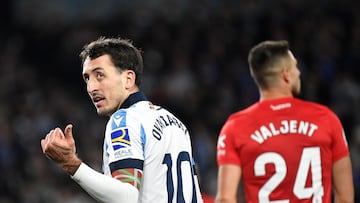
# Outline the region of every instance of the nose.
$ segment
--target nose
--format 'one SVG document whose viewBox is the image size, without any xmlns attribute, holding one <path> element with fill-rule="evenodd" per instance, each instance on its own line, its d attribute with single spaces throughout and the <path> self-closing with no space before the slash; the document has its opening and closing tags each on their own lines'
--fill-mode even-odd
<svg viewBox="0 0 360 203">
<path fill-rule="evenodd" d="M 98 88 L 99 84 L 97 80 L 90 78 L 89 79 L 87 82 L 87 91 L 89 94 L 93 92 L 98 90 Z"/>
<path fill-rule="evenodd" d="M 299 68 L 297 68 L 297 70 L 299 77 L 301 76 L 301 72 Z"/>
</svg>

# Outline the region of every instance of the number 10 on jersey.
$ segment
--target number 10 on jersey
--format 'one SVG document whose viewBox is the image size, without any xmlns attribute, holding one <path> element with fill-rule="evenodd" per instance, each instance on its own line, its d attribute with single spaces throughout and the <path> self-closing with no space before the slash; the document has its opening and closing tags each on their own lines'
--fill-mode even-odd
<svg viewBox="0 0 360 203">
<path fill-rule="evenodd" d="M 168 199 L 168 203 L 171 203 L 174 197 L 174 176 L 177 178 L 177 187 L 176 202 L 179 203 L 185 202 L 184 198 L 183 189 L 183 184 L 182 179 L 183 181 L 181 166 L 182 162 L 188 162 L 190 167 L 189 168 L 191 176 L 192 184 L 192 203 L 196 203 L 197 202 L 196 197 L 196 192 L 194 178 L 194 173 L 192 169 L 192 165 L 190 156 L 188 152 L 184 151 L 183 151 L 179 153 L 175 163 L 174 162 L 176 169 L 176 173 L 173 177 L 172 171 L 173 163 L 173 162 L 171 154 L 167 153 L 164 158 L 163 160 L 163 164 L 166 164 L 168 169 L 167 172 L 167 187 Z"/>
</svg>

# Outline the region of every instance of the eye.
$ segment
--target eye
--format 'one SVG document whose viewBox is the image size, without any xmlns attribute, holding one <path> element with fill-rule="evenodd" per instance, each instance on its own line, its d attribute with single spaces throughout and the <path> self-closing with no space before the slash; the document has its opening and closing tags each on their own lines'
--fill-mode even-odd
<svg viewBox="0 0 360 203">
<path fill-rule="evenodd" d="M 102 79 L 104 76 L 105 75 L 101 72 L 97 72 L 96 76 L 98 79 Z"/>
<path fill-rule="evenodd" d="M 83 80 L 87 83 L 89 79 L 89 76 L 88 75 L 84 75 L 83 78 Z"/>
</svg>

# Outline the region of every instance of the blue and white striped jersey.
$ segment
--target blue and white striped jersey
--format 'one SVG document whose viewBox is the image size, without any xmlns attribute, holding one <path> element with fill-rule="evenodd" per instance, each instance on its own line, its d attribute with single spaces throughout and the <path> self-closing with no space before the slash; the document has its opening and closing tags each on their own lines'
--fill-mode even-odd
<svg viewBox="0 0 360 203">
<path fill-rule="evenodd" d="M 147 101 L 143 93 L 139 92 L 130 96 L 118 111 L 113 114 L 107 124 L 105 134 L 103 160 L 103 173 L 111 177 L 113 172 L 120 169 L 129 168 L 142 171 L 140 185 L 139 198 L 138 202 L 202 202 L 200 191 L 194 165 L 190 136 L 186 126 L 176 117 L 171 113 L 165 109 L 154 105 Z"/>
</svg>

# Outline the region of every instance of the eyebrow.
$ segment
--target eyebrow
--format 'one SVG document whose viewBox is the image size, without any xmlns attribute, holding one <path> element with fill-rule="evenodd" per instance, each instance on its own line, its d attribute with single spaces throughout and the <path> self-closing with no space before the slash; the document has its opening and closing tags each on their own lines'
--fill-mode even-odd
<svg viewBox="0 0 360 203">
<path fill-rule="evenodd" d="M 96 67 L 90 70 L 91 73 L 95 72 L 99 70 L 104 70 L 104 68 L 100 67 Z M 81 74 L 84 75 L 88 75 L 85 73 Z"/>
</svg>

